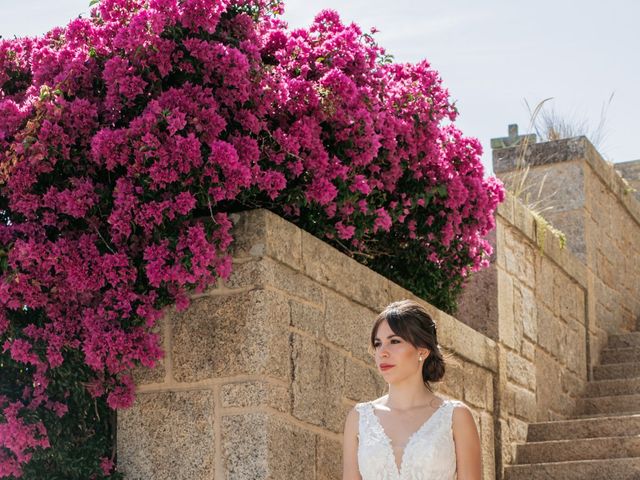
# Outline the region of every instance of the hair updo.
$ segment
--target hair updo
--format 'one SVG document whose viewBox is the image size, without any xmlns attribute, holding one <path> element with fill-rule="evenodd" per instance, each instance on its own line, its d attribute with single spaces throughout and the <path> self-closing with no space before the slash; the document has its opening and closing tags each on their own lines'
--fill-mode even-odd
<svg viewBox="0 0 640 480">
<path fill-rule="evenodd" d="M 422 375 L 425 385 L 430 389 L 429 383 L 441 381 L 445 373 L 445 363 L 443 355 L 438 346 L 436 325 L 431 317 L 420 304 L 411 300 L 404 300 L 390 303 L 377 317 L 372 328 L 370 342 L 370 351 L 375 349 L 374 344 L 379 326 L 385 319 L 394 333 L 417 348 L 427 348 L 430 352 L 422 366 Z"/>
</svg>

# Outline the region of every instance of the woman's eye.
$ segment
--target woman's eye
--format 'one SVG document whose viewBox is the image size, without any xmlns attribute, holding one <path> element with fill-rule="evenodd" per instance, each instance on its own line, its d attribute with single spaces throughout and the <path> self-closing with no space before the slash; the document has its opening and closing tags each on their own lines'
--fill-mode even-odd
<svg viewBox="0 0 640 480">
<path fill-rule="evenodd" d="M 393 344 L 396 343 L 401 343 L 401 341 L 397 339 L 393 339 L 389 342 Z M 373 346 L 375 348 L 379 348 L 381 345 L 381 343 L 374 343 Z"/>
</svg>

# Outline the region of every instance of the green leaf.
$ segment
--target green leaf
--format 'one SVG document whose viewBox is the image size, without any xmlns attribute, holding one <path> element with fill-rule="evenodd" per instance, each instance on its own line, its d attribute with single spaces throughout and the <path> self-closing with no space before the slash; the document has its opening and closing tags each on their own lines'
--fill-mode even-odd
<svg viewBox="0 0 640 480">
<path fill-rule="evenodd" d="M 89 3 L 89 7 L 91 7 L 99 3 L 101 1 L 99 0 L 91 0 Z"/>
<path fill-rule="evenodd" d="M 447 196 L 447 189 L 445 184 L 439 184 L 435 189 L 435 190 L 440 197 L 444 197 Z"/>
</svg>

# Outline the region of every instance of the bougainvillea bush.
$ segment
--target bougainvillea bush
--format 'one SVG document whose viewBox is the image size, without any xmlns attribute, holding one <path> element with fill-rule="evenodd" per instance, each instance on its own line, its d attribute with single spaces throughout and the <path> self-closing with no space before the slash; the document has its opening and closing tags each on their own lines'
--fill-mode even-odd
<svg viewBox="0 0 640 480">
<path fill-rule="evenodd" d="M 153 367 L 163 354 L 153 328 L 167 304 L 186 309 L 191 293 L 201 291 L 230 275 L 231 212 L 254 207 L 269 208 L 447 310 L 454 309 L 455 297 L 469 273 L 486 265 L 490 247 L 482 238 L 494 226 L 492 214 L 504 193 L 498 181 L 484 178 L 478 141 L 464 136 L 452 124 L 457 114 L 437 74 L 426 62 L 396 65 L 371 36 L 354 25 L 344 25 L 334 11 L 321 11 L 310 28 L 290 31 L 278 16 L 283 5 L 260 0 L 102 0 L 90 15 L 40 37 L 3 40 L 0 49 L 0 477 L 57 478 L 117 478 L 111 441 L 113 411 L 131 406 L 135 393 L 130 371 L 135 366 Z"/>
</svg>

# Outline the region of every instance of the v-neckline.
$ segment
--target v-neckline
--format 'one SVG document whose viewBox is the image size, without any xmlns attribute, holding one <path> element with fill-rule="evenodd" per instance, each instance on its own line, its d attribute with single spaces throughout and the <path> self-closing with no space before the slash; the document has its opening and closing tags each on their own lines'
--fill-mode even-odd
<svg viewBox="0 0 640 480">
<path fill-rule="evenodd" d="M 388 447 L 387 451 L 393 463 L 398 479 L 400 479 L 404 469 L 405 456 L 413 440 L 419 432 L 420 432 L 429 424 L 432 419 L 443 407 L 447 401 L 446 399 L 442 399 L 443 401 L 438 407 L 409 437 L 403 449 L 401 457 L 400 466 L 397 464 L 393 447 L 392 441 L 386 432 L 379 418 L 375 413 L 375 409 L 372 402 L 369 402 L 370 410 L 381 433 L 385 440 Z"/>
</svg>

